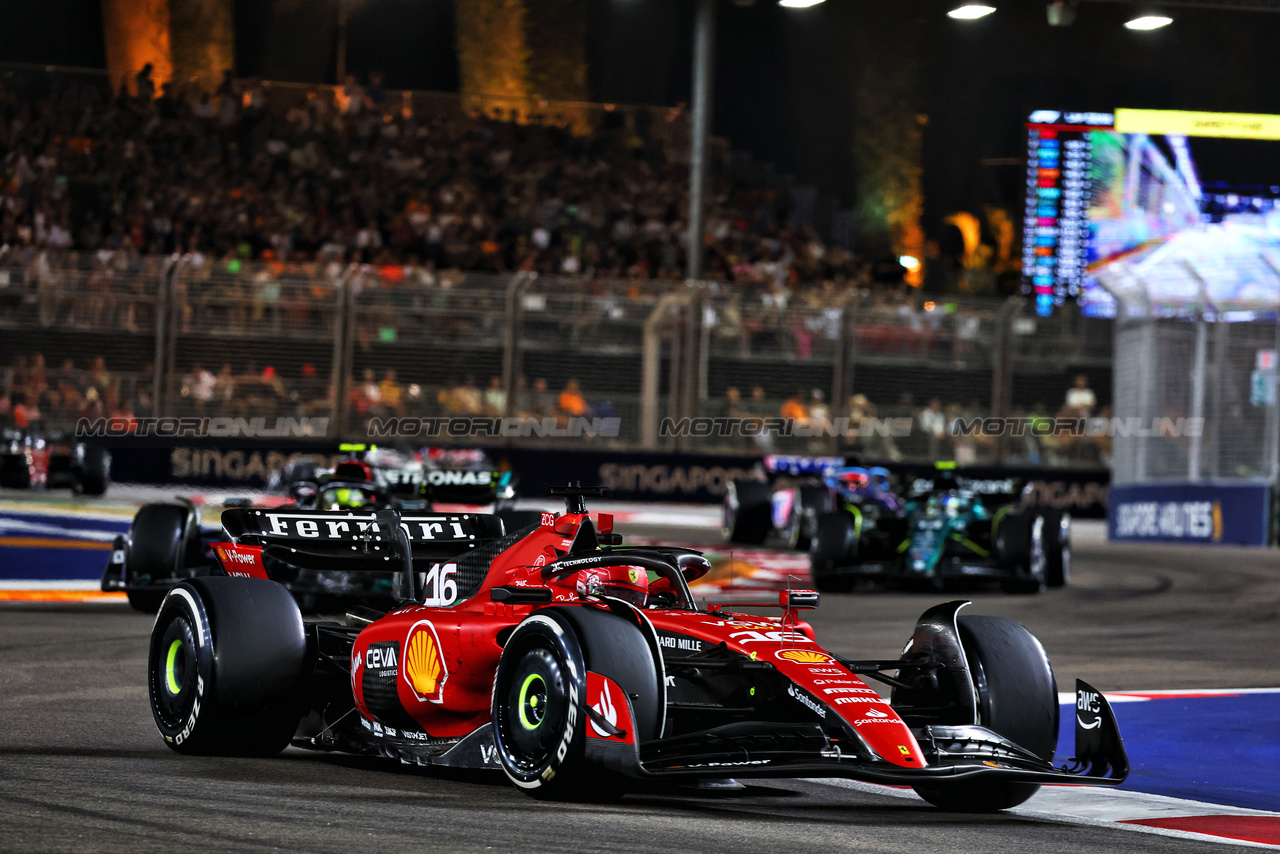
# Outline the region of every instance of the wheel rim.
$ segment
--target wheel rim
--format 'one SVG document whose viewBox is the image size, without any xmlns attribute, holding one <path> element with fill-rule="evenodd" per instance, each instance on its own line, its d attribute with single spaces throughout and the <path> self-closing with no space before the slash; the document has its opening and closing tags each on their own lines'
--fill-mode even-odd
<svg viewBox="0 0 1280 854">
<path fill-rule="evenodd" d="M 566 676 L 559 657 L 549 648 L 536 646 L 524 652 L 513 672 L 502 708 L 503 713 L 499 722 L 509 758 L 518 770 L 524 772 L 534 771 L 545 764 L 562 736 L 568 709 Z"/>
<path fill-rule="evenodd" d="M 167 726 L 178 728 L 190 713 L 196 700 L 197 664 L 195 638 L 192 626 L 184 614 L 171 620 L 156 645 L 153 657 L 152 696 L 158 715 Z"/>
<path fill-rule="evenodd" d="M 527 676 L 521 686 L 518 702 L 520 723 L 525 730 L 534 731 L 540 725 L 545 716 L 547 704 L 546 699 L 546 683 L 540 674 L 535 673 Z"/>
<path fill-rule="evenodd" d="M 1046 567 L 1046 554 L 1044 546 L 1044 520 L 1043 516 L 1037 516 L 1032 525 L 1029 560 L 1029 570 L 1032 577 L 1038 580 L 1044 578 Z"/>
</svg>

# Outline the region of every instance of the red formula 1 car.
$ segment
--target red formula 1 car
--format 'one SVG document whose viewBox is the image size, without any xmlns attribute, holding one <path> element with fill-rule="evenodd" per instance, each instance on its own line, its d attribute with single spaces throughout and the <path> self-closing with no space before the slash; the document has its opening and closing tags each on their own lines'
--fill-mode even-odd
<svg viewBox="0 0 1280 854">
<path fill-rule="evenodd" d="M 849 660 L 824 651 L 799 612 L 818 603 L 812 591 L 790 591 L 781 596 L 781 617 L 767 618 L 696 606 L 687 584 L 710 568 L 700 553 L 688 549 L 623 547 L 608 515 L 590 520 L 583 496 L 604 491 L 568 488 L 568 513 L 544 515 L 540 524 L 507 534 L 496 516 L 234 508 L 222 513 L 228 542 L 216 546 L 226 576 L 191 579 L 168 593 L 152 631 L 148 691 L 156 724 L 168 745 L 182 754 L 271 755 L 289 746 L 388 757 L 410 764 L 492 769 L 534 795 L 596 798 L 621 792 L 637 780 L 837 776 L 915 788 L 926 800 L 945 809 L 994 811 L 1022 803 L 1044 783 L 1119 785 L 1127 776 L 1128 760 L 1110 708 L 1099 692 L 1078 682 L 1076 760 L 1055 767 L 1059 709 L 1055 679 L 1042 646 L 1023 626 L 997 617 L 958 617 L 963 601 L 939 605 L 923 614 L 900 660 Z M 263 557 L 323 571 L 400 569 L 402 603 L 388 611 L 357 608 L 340 621 L 304 622 L 291 596 L 262 572 Z M 892 686 L 892 699 L 883 699 L 863 678 Z"/>
</svg>

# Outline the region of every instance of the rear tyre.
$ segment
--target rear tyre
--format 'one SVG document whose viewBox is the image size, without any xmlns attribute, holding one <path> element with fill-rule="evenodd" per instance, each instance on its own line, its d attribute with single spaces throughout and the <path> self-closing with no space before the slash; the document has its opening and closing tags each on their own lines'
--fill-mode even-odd
<svg viewBox="0 0 1280 854">
<path fill-rule="evenodd" d="M 722 531 L 729 542 L 755 545 L 762 544 L 768 535 L 770 527 L 770 485 L 764 482 L 741 480 L 733 480 L 727 485 L 723 511 Z"/>
<path fill-rule="evenodd" d="M 186 582 L 171 590 L 161 605 L 151 636 L 148 670 L 149 699 L 157 727 L 170 748 L 182 754 L 234 756 L 272 756 L 287 747 L 303 713 L 296 698 L 303 692 L 306 643 L 301 616 L 291 597 L 280 585 L 260 579 L 204 578 Z"/>
<path fill-rule="evenodd" d="M 111 456 L 106 449 L 99 447 L 86 447 L 83 454 L 82 467 L 78 475 L 77 485 L 79 493 L 85 496 L 95 497 L 103 495 L 107 490 L 110 480 L 110 470 Z"/>
<path fill-rule="evenodd" d="M 1050 510 L 1045 512 L 1044 544 L 1045 560 L 1045 585 L 1052 589 L 1064 587 L 1070 577 L 1071 555 L 1071 515 L 1061 510 Z"/>
<path fill-rule="evenodd" d="M 854 564 L 857 559 L 858 542 L 854 520 L 845 511 L 820 515 L 817 525 L 817 532 L 810 549 L 810 565 L 815 587 L 822 592 L 849 592 L 854 588 L 855 578 L 838 574 L 837 568 Z"/>
<path fill-rule="evenodd" d="M 1002 583 L 1002 588 L 1005 592 L 1013 594 L 1032 594 L 1039 593 L 1045 585 L 1047 574 L 1046 518 L 1038 512 L 1030 512 L 1025 517 L 1025 525 L 1018 525 L 1016 529 L 1020 536 L 1025 529 L 1024 543 L 1025 547 L 1018 548 L 1018 552 L 1026 556 L 1022 563 L 1011 567 L 1016 575 Z"/>
<path fill-rule="evenodd" d="M 533 614 L 514 629 L 506 643 L 496 671 L 492 700 L 493 735 L 501 766 L 511 781 L 533 796 L 571 798 L 587 791 L 590 775 L 585 761 L 586 715 L 582 710 L 586 695 L 586 669 L 578 639 L 565 620 L 552 613 Z"/>
<path fill-rule="evenodd" d="M 788 527 L 787 536 L 789 546 L 798 551 L 808 551 L 817 532 L 818 517 L 828 511 L 829 493 L 825 486 L 806 485 L 795 489 L 796 498 L 792 510 L 792 518 Z"/>
<path fill-rule="evenodd" d="M 31 485 L 30 471 L 24 454 L 15 454 L 0 457 L 0 487 L 18 489 L 29 489 Z"/>
<path fill-rule="evenodd" d="M 195 525 L 191 508 L 176 504 L 148 504 L 139 509 L 131 525 L 125 559 L 124 587 L 153 585 L 177 578 L 182 563 L 190 548 L 189 542 Z M 166 595 L 164 591 L 135 590 L 127 592 L 130 605 L 140 611 L 154 613 Z"/>
<path fill-rule="evenodd" d="M 959 635 L 973 679 L 978 702 L 978 724 L 996 732 L 1047 761 L 1052 761 L 1056 748 L 1059 720 L 1056 681 L 1048 657 L 1038 640 L 1024 626 L 1005 618 L 986 616 L 968 616 L 958 618 Z M 963 812 L 992 812 L 1010 808 L 1025 802 L 1040 789 L 1039 784 L 980 780 L 960 786 L 935 787 L 919 786 L 914 790 L 928 802 L 944 810 Z"/>
</svg>

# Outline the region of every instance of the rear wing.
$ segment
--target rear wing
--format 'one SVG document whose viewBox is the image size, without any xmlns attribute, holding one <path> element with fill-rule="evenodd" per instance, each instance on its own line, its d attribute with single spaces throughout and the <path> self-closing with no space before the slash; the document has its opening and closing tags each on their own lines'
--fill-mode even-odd
<svg viewBox="0 0 1280 854">
<path fill-rule="evenodd" d="M 803 475 L 813 475 L 824 476 L 834 470 L 846 466 L 846 461 L 844 457 L 813 457 L 793 455 L 767 455 L 764 459 L 764 467 L 766 472 L 770 474 L 783 474 L 796 476 Z"/>
<path fill-rule="evenodd" d="M 391 509 L 378 512 L 338 511 L 308 511 L 262 508 L 228 508 L 222 512 L 222 525 L 231 540 L 239 545 L 264 546 L 296 566 L 321 569 L 358 569 L 357 561 L 377 563 L 369 569 L 386 569 L 385 561 L 436 560 L 457 556 L 497 540 L 503 536 L 503 525 L 498 517 L 487 514 L 454 514 L 408 511 L 403 515 Z"/>
</svg>

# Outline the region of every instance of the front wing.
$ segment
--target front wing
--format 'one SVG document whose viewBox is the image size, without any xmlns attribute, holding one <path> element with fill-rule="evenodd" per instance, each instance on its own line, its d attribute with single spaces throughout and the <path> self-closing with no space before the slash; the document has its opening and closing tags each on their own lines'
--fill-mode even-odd
<svg viewBox="0 0 1280 854">
<path fill-rule="evenodd" d="M 1045 784 L 1118 786 L 1128 777 L 1129 761 L 1111 709 L 1103 695 L 1084 682 L 1077 681 L 1076 758 L 1057 767 L 982 726 L 925 726 L 912 728 L 928 764 L 918 768 L 898 766 L 873 755 L 853 739 L 834 739 L 817 724 L 743 722 L 639 745 L 589 740 L 588 755 L 610 770 L 638 778 L 761 777 L 832 776 L 896 786 L 951 785 L 979 779 Z"/>
</svg>

